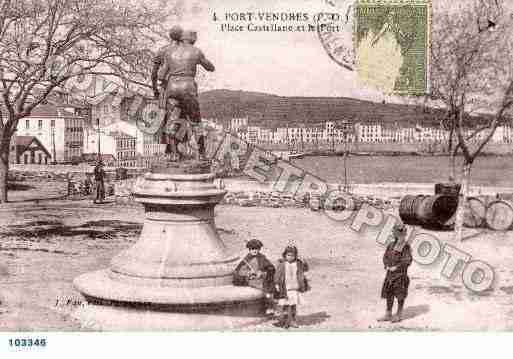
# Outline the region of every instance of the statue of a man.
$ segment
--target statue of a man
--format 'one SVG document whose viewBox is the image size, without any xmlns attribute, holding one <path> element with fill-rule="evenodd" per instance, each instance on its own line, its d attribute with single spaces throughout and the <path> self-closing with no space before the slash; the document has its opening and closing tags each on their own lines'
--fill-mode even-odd
<svg viewBox="0 0 513 359">
<path fill-rule="evenodd" d="M 154 60 L 154 65 L 152 73 L 152 83 L 155 97 L 159 99 L 159 104 L 166 109 L 167 122 L 173 117 L 173 110 L 177 102 L 180 109 L 181 117 L 189 121 L 195 134 L 199 129 L 201 119 L 196 80 L 197 65 L 201 65 L 204 69 L 211 72 L 215 70 L 214 65 L 208 60 L 200 49 L 194 46 L 196 39 L 196 33 L 191 31 L 184 31 L 179 26 L 174 26 L 170 32 L 171 43 L 160 50 Z M 200 158 L 204 157 L 205 153 L 204 137 L 200 135 L 195 135 Z M 177 141 L 184 141 L 171 134 L 168 138 L 169 151 L 176 153 Z M 175 127 L 171 132 L 179 132 L 179 129 Z M 186 134 L 185 140 L 189 139 Z"/>
</svg>

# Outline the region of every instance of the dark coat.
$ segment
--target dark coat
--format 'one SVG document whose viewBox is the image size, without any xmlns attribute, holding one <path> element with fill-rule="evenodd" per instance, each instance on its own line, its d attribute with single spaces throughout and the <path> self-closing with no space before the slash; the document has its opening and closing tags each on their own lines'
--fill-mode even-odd
<svg viewBox="0 0 513 359">
<path fill-rule="evenodd" d="M 406 243 L 403 247 L 401 251 L 396 250 L 395 246 L 397 242 L 397 239 L 387 246 L 383 257 L 383 261 L 385 268 L 393 266 L 397 266 L 397 270 L 393 271 L 387 270 L 386 276 L 382 288 L 381 297 L 385 299 L 391 297 L 395 297 L 399 299 L 403 299 L 407 297 L 409 284 L 410 281 L 407 272 L 408 268 L 412 261 L 411 249 L 410 245 Z"/>
<path fill-rule="evenodd" d="M 274 276 L 274 281 L 277 288 L 276 296 L 278 299 L 283 298 L 287 298 L 287 291 L 285 283 L 285 259 L 280 259 L 277 266 L 276 272 Z M 307 262 L 297 259 L 297 275 L 299 292 L 307 292 L 310 288 L 307 279 L 304 273 L 308 271 L 309 268 Z"/>
<path fill-rule="evenodd" d="M 104 181 L 105 176 L 105 172 L 102 166 L 97 165 L 94 169 L 94 175 L 95 181 Z"/>
<path fill-rule="evenodd" d="M 245 258 L 239 263 L 234 272 L 233 277 L 233 284 L 237 286 L 252 286 L 263 290 L 266 292 L 272 292 L 274 287 L 273 279 L 275 272 L 275 266 L 261 253 L 256 254 L 257 268 L 252 268 L 248 265 L 255 257 L 248 253 Z M 265 273 L 262 279 L 253 279 L 252 277 L 255 271 L 261 271 Z"/>
</svg>

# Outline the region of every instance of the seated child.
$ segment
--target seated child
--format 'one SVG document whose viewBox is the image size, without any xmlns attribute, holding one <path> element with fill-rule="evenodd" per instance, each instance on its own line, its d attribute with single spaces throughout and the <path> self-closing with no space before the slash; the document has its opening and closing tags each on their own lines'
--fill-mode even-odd
<svg viewBox="0 0 513 359">
<path fill-rule="evenodd" d="M 274 282 L 273 281 L 275 270 L 274 266 L 260 251 L 263 246 L 262 242 L 256 239 L 251 239 L 246 246 L 250 252 L 245 257 L 238 265 L 235 270 L 233 278 L 233 284 L 239 286 L 250 286 L 262 290 L 266 296 L 266 313 L 272 314 Z"/>
</svg>

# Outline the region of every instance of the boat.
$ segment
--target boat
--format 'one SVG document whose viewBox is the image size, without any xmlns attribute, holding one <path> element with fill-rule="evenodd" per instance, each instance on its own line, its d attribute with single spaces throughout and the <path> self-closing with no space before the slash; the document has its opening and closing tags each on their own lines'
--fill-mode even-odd
<svg viewBox="0 0 513 359">
<path fill-rule="evenodd" d="M 300 159 L 305 157 L 306 153 L 302 152 L 291 152 L 287 155 L 287 159 L 289 160 L 294 159 Z"/>
</svg>

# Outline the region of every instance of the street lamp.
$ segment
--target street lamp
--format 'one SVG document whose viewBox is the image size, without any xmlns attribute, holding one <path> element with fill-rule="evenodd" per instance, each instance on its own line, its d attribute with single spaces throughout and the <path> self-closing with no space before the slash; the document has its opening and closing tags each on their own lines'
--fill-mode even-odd
<svg viewBox="0 0 513 359">
<path fill-rule="evenodd" d="M 343 167 L 344 165 L 344 191 L 347 192 L 349 191 L 348 174 L 347 163 L 347 159 L 349 151 L 348 137 L 350 130 L 349 126 L 351 126 L 346 122 L 344 122 L 340 128 L 343 133 L 344 147 Z"/>
<path fill-rule="evenodd" d="M 52 145 L 52 160 L 51 164 L 54 165 L 58 164 L 57 163 L 56 158 L 56 152 L 55 133 L 55 120 L 51 120 L 50 124 L 51 126 Z"/>
<path fill-rule="evenodd" d="M 97 152 L 98 150 L 98 161 L 101 161 L 101 147 L 100 143 L 101 139 L 100 128 L 100 120 L 98 117 L 96 120 L 97 124 L 98 142 L 98 147 Z"/>
</svg>

